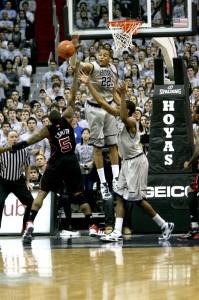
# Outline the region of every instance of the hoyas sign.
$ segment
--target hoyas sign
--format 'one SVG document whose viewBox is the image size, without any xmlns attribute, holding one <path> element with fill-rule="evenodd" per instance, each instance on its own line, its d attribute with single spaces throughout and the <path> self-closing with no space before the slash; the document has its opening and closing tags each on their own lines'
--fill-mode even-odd
<svg viewBox="0 0 199 300">
<path fill-rule="evenodd" d="M 174 113 L 175 110 L 174 105 L 174 100 L 163 100 L 163 112 L 168 112 L 163 116 L 163 129 L 165 133 L 165 141 L 163 150 L 164 154 L 164 165 L 172 165 L 173 163 L 173 156 L 174 150 L 172 136 L 173 138 L 174 126 L 175 118 L 173 113 Z M 168 127 L 164 127 L 165 125 Z"/>
<path fill-rule="evenodd" d="M 147 198 L 165 198 L 169 197 L 174 198 L 178 198 L 187 197 L 187 193 L 188 189 L 189 186 L 181 186 L 175 185 L 177 186 L 153 186 L 155 187 L 148 186 L 147 189 Z"/>
</svg>

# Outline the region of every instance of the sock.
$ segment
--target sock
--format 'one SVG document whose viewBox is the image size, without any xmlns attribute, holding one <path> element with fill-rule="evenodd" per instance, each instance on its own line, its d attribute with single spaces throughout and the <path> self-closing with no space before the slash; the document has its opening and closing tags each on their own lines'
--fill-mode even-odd
<svg viewBox="0 0 199 300">
<path fill-rule="evenodd" d="M 198 222 L 191 222 L 190 226 L 191 224 L 191 231 L 195 231 L 193 232 L 198 231 L 198 226 L 199 228 Z"/>
<path fill-rule="evenodd" d="M 119 174 L 119 165 L 113 165 L 111 166 L 112 168 L 112 172 L 113 178 L 118 178 Z"/>
<path fill-rule="evenodd" d="M 99 168 L 101 169 L 97 169 L 97 171 L 100 181 L 100 183 L 106 183 L 105 173 L 104 172 L 104 168 Z"/>
<path fill-rule="evenodd" d="M 167 223 L 164 219 L 161 218 L 159 214 L 157 214 L 152 218 L 153 220 L 161 229 L 165 227 Z"/>
<path fill-rule="evenodd" d="M 34 210 L 31 210 L 30 214 L 29 221 L 34 222 L 35 219 L 37 214 L 38 214 L 38 211 Z"/>
<path fill-rule="evenodd" d="M 115 231 L 116 231 L 122 234 L 123 219 L 124 218 L 116 217 L 115 225 L 114 230 Z"/>
</svg>

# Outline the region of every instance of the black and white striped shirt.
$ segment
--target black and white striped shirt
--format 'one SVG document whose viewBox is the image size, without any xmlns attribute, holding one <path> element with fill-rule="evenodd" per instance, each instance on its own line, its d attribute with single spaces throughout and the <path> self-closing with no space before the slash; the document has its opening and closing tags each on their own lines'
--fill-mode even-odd
<svg viewBox="0 0 199 300">
<path fill-rule="evenodd" d="M 15 181 L 17 180 L 23 175 L 24 171 L 24 166 L 29 166 L 30 164 L 30 157 L 29 153 L 27 149 L 20 149 L 22 150 L 18 150 L 15 152 L 5 152 L 0 154 L 0 177 L 7 180 L 11 181 Z"/>
</svg>

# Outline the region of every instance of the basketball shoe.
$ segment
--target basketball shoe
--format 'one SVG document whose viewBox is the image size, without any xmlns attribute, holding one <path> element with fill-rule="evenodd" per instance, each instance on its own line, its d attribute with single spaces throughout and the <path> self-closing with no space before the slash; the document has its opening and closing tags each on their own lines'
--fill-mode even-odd
<svg viewBox="0 0 199 300">
<path fill-rule="evenodd" d="M 121 233 L 118 233 L 120 232 L 114 230 L 113 232 L 107 235 L 101 237 L 100 240 L 104 242 L 115 242 L 119 241 L 123 239 Z"/>
<path fill-rule="evenodd" d="M 33 223 L 29 221 L 30 222 L 27 222 L 25 231 L 24 232 L 22 238 L 23 243 L 29 243 L 31 242 L 33 237 L 32 236 L 33 230 L 34 232 L 34 227 Z"/>
<path fill-rule="evenodd" d="M 60 237 L 64 238 L 67 237 L 72 237 L 72 238 L 76 237 L 80 237 L 80 232 L 78 231 L 62 230 L 60 233 Z"/>
<path fill-rule="evenodd" d="M 162 233 L 162 234 L 159 238 L 159 240 L 167 240 L 169 239 L 172 232 L 174 228 L 174 223 L 171 223 L 167 222 L 165 226 L 162 228 L 161 227 Z"/>
<path fill-rule="evenodd" d="M 189 232 L 179 237 L 180 240 L 199 240 L 199 231 L 195 231 L 191 230 Z"/>
<path fill-rule="evenodd" d="M 94 224 L 90 226 L 89 229 L 89 236 L 94 237 L 100 236 L 98 237 L 103 236 L 105 235 L 104 231 L 100 230 L 97 225 Z"/>
</svg>

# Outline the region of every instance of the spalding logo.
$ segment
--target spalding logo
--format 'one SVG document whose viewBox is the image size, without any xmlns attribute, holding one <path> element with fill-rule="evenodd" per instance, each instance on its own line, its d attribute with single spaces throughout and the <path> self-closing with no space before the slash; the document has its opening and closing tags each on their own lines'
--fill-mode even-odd
<svg viewBox="0 0 199 300">
<path fill-rule="evenodd" d="M 177 94 L 181 95 L 182 94 L 182 90 L 180 88 L 178 89 L 174 89 L 174 86 L 172 85 L 170 85 L 166 88 L 168 89 L 159 89 L 159 93 L 160 95 L 171 94 Z"/>
</svg>

